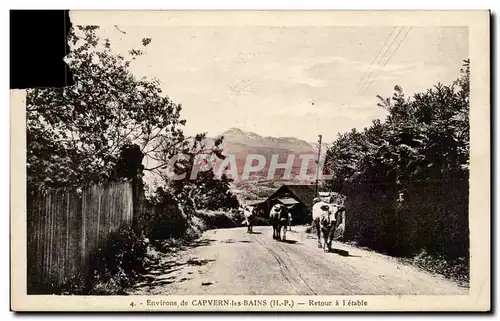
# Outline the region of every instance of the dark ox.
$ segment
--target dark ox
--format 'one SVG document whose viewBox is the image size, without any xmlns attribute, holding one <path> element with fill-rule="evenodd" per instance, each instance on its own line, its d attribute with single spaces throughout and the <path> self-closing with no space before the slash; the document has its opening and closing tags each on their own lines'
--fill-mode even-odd
<svg viewBox="0 0 500 321">
<path fill-rule="evenodd" d="M 269 215 L 273 229 L 273 239 L 280 240 L 286 240 L 286 235 L 287 227 L 289 224 L 289 218 L 288 211 L 287 207 L 281 204 L 277 204 L 272 207 Z M 283 237 L 281 231 L 283 228 Z"/>
</svg>

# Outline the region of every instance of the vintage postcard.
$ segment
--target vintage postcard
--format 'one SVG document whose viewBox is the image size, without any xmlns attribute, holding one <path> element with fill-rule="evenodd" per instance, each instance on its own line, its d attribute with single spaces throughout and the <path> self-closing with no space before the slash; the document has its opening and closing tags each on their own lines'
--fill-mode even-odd
<svg viewBox="0 0 500 321">
<path fill-rule="evenodd" d="M 74 11 L 70 11 L 71 31 L 67 40 L 70 49 L 65 59 L 76 83 L 64 88 L 35 88 L 11 91 L 12 310 L 21 311 L 489 311 L 491 294 L 490 247 L 490 12 L 484 11 Z"/>
</svg>

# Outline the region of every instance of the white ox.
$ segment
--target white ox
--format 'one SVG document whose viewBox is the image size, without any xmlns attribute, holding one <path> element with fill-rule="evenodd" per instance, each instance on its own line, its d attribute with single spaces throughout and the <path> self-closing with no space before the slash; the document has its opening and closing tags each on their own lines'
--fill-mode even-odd
<svg viewBox="0 0 500 321">
<path fill-rule="evenodd" d="M 325 252 L 331 251 L 331 244 L 335 234 L 337 227 L 339 227 L 340 233 L 343 234 L 344 219 L 340 219 L 339 215 L 345 212 L 345 208 L 338 204 L 334 204 L 332 196 L 325 198 L 315 198 L 312 210 L 312 215 L 313 223 L 315 226 L 319 248 L 323 248 Z"/>
<path fill-rule="evenodd" d="M 253 227 L 256 214 L 256 210 L 255 207 L 251 206 L 245 206 L 243 209 L 243 214 L 245 218 L 245 223 L 247 226 L 247 233 L 253 233 Z"/>
</svg>

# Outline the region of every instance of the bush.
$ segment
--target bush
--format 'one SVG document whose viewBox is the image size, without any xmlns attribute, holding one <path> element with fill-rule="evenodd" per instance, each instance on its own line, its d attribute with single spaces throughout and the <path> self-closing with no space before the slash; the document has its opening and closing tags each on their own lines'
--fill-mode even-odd
<svg viewBox="0 0 500 321">
<path fill-rule="evenodd" d="M 92 259 L 89 260 L 90 264 L 91 281 L 90 288 L 96 291 L 105 284 L 112 287 L 124 288 L 130 284 L 131 279 L 145 272 L 144 261 L 147 251 L 147 243 L 129 226 L 121 228 L 117 231 L 111 234 L 109 239 L 105 246 L 98 248 Z"/>
<path fill-rule="evenodd" d="M 197 216 L 194 215 L 188 225 L 190 225 L 189 226 L 186 232 L 185 237 L 186 240 L 192 240 L 197 238 L 201 236 L 202 233 L 206 230 L 207 230 L 207 225 L 205 221 L 201 218 Z"/>
<path fill-rule="evenodd" d="M 203 220 L 206 225 L 206 229 L 224 228 L 228 228 L 241 227 L 246 226 L 245 221 L 245 216 L 240 211 L 236 210 L 230 211 L 198 211 L 196 216 Z M 270 225 L 269 218 L 262 217 L 257 215 L 254 219 L 254 226 L 265 226 Z"/>
<path fill-rule="evenodd" d="M 235 211 L 236 212 L 216 211 L 198 211 L 196 214 L 197 217 L 203 220 L 205 224 L 207 229 L 224 228 L 230 228 L 243 226 L 244 216 L 239 214 Z"/>
<path fill-rule="evenodd" d="M 185 211 L 177 201 L 173 198 L 171 194 L 164 191 L 163 189 L 159 188 L 155 196 L 151 201 L 150 210 L 151 211 L 149 220 L 144 228 L 145 235 L 155 244 L 165 239 L 182 237 L 185 233 L 188 225 L 187 215 L 183 212 Z"/>
<path fill-rule="evenodd" d="M 126 295 L 125 289 L 130 286 L 137 276 L 145 272 L 145 261 L 147 258 L 148 249 L 147 242 L 143 239 L 129 226 L 125 226 L 111 234 L 108 240 L 105 244 L 94 251 L 87 257 L 88 267 L 85 272 L 79 273 L 70 279 L 65 280 L 61 287 L 52 287 L 44 289 L 43 293 L 47 293 L 69 295 Z"/>
<path fill-rule="evenodd" d="M 468 202 L 469 184 L 469 61 L 464 61 L 464 68 L 459 79 L 449 86 L 437 85 L 425 92 L 406 97 L 401 87 L 395 85 L 393 97 L 387 98 L 378 97 L 381 101 L 377 105 L 389 112 L 385 121 L 374 120 L 371 126 L 361 131 L 354 129 L 347 133 L 339 135 L 327 152 L 327 171 L 335 175 L 329 186 L 330 189 L 346 195 L 346 239 L 393 256 L 412 258 L 423 250 L 440 261 L 453 262 L 469 255 Z"/>
<path fill-rule="evenodd" d="M 429 254 L 427 251 L 423 250 L 413 258 L 405 258 L 401 260 L 405 263 L 408 263 L 430 272 L 440 274 L 457 282 L 462 286 L 468 287 L 470 282 L 469 273 L 470 273 L 469 266 L 469 259 L 466 257 L 460 257 L 450 261 L 443 256 Z"/>
</svg>

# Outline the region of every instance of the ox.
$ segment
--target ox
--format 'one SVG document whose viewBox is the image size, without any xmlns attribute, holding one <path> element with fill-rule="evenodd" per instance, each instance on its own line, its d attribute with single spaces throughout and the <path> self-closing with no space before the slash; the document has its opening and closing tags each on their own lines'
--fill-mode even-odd
<svg viewBox="0 0 500 321">
<path fill-rule="evenodd" d="M 247 206 L 243 208 L 243 213 L 245 217 L 245 222 L 247 226 L 247 233 L 253 233 L 253 226 L 255 222 L 256 210 L 254 207 L 250 206 Z"/>
<path fill-rule="evenodd" d="M 319 248 L 323 248 L 325 252 L 331 251 L 331 245 L 337 226 L 340 221 L 339 216 L 346 210 L 342 205 L 333 204 L 333 198 L 322 199 L 316 198 L 312 209 L 313 223 L 315 226 Z"/>
<path fill-rule="evenodd" d="M 270 217 L 271 222 L 273 229 L 273 239 L 280 240 L 286 240 L 286 235 L 287 227 L 289 223 L 289 218 L 288 211 L 287 207 L 281 204 L 275 204 L 271 209 L 269 217 Z M 281 229 L 283 229 L 283 237 L 281 237 Z"/>
</svg>

